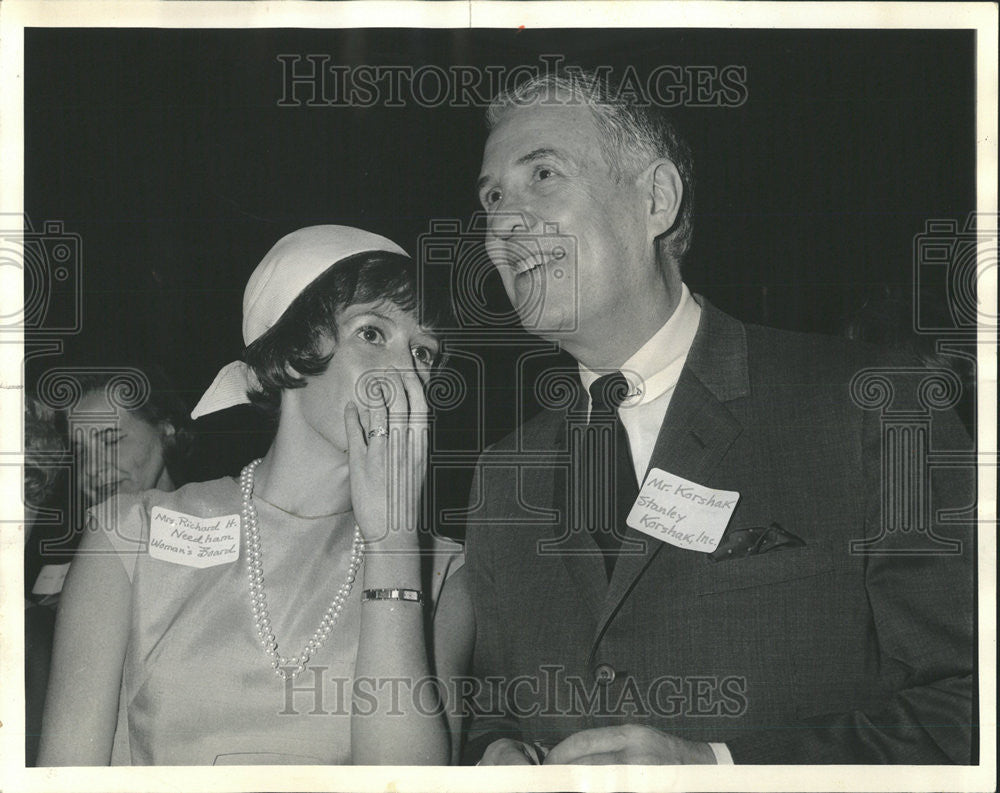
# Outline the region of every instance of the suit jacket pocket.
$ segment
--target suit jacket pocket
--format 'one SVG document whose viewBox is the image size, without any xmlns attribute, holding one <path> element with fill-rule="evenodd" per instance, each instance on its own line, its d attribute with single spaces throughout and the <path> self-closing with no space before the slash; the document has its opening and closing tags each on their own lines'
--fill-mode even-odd
<svg viewBox="0 0 1000 793">
<path fill-rule="evenodd" d="M 698 573 L 692 587 L 696 594 L 705 595 L 734 590 L 744 589 L 817 576 L 832 570 L 834 565 L 830 546 L 821 543 L 795 548 L 781 549 L 714 564 L 708 561 Z"/>
</svg>

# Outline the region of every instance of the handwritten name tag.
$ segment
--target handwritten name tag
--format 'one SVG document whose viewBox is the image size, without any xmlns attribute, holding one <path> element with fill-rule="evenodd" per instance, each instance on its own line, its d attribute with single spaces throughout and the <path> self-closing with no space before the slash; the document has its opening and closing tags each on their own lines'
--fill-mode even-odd
<svg viewBox="0 0 1000 793">
<path fill-rule="evenodd" d="M 198 568 L 204 568 L 237 561 L 240 553 L 240 518 L 238 514 L 204 518 L 170 510 L 160 507 L 154 507 L 151 513 L 149 549 L 149 555 L 155 559 Z"/>
<path fill-rule="evenodd" d="M 43 566 L 37 577 L 32 589 L 32 594 L 39 595 L 52 595 L 60 593 L 71 563 L 58 564 L 60 565 L 48 564 Z"/>
<path fill-rule="evenodd" d="M 739 492 L 712 489 L 652 467 L 626 520 L 628 526 L 655 538 L 682 548 L 711 554 L 717 547 L 740 497 Z"/>
</svg>

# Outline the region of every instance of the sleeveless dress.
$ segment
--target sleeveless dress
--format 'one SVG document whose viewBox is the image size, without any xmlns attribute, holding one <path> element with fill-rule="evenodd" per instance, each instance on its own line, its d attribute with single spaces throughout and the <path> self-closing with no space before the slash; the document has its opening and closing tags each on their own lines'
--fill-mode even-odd
<svg viewBox="0 0 1000 793">
<path fill-rule="evenodd" d="M 348 764 L 351 756 L 350 731 L 351 694 L 359 635 L 363 567 L 332 631 L 295 681 L 278 678 L 258 639 L 250 603 L 247 566 L 239 517 L 241 504 L 238 484 L 232 477 L 188 485 L 174 492 L 152 491 L 114 499 L 90 510 L 88 530 L 102 532 L 120 559 L 131 582 L 131 624 L 123 672 L 111 765 Z M 303 649 L 347 574 L 354 528 L 353 513 L 302 519 L 256 498 L 268 608 L 281 655 L 292 657 Z M 207 567 L 195 567 L 164 544 L 182 544 L 164 537 L 159 518 L 154 526 L 154 555 L 150 555 L 151 516 L 157 507 L 197 520 L 237 517 L 239 558 Z M 424 557 L 424 588 L 433 604 L 448 574 L 462 565 L 461 545 L 433 537 Z"/>
</svg>

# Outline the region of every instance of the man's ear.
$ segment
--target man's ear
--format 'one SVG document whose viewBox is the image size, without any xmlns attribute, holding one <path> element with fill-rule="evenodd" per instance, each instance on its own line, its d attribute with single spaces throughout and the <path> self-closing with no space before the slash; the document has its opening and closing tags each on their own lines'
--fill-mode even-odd
<svg viewBox="0 0 1000 793">
<path fill-rule="evenodd" d="M 649 213 L 648 222 L 650 240 L 655 239 L 667 232 L 674 226 L 679 213 L 683 197 L 683 183 L 677 167 L 671 160 L 663 158 L 655 161 L 647 169 L 644 176 L 649 198 Z"/>
</svg>

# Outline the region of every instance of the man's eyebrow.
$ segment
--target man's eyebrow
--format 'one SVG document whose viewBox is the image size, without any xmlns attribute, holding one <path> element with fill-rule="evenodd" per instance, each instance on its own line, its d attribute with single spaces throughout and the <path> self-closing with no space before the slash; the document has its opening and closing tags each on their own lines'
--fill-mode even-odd
<svg viewBox="0 0 1000 793">
<path fill-rule="evenodd" d="M 521 165 L 536 161 L 540 159 L 549 158 L 554 158 L 563 161 L 566 159 L 556 149 L 550 148 L 538 148 L 517 159 L 516 164 Z"/>
<path fill-rule="evenodd" d="M 515 165 L 524 165 L 542 159 L 549 158 L 553 158 L 563 162 L 567 162 L 567 158 L 562 155 L 558 150 L 548 147 L 542 147 L 531 151 L 517 159 Z M 492 180 L 491 175 L 487 174 L 480 177 L 477 182 L 476 187 L 477 193 L 481 191 L 484 186 Z"/>
</svg>

